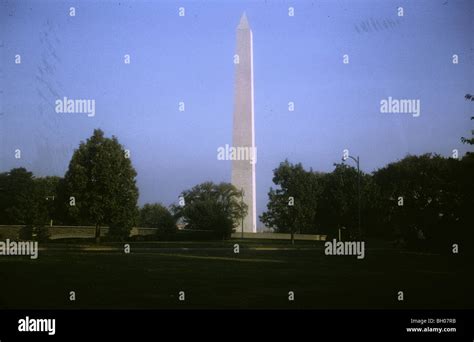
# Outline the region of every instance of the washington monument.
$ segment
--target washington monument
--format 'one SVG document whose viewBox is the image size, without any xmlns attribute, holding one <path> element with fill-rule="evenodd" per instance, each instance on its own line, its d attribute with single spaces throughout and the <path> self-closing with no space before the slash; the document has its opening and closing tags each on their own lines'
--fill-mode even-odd
<svg viewBox="0 0 474 342">
<path fill-rule="evenodd" d="M 232 161 L 232 184 L 238 189 L 244 192 L 243 200 L 248 206 L 248 213 L 243 222 L 243 228 L 244 232 L 256 232 L 256 191 L 255 164 L 257 160 L 255 144 L 254 117 L 253 62 L 252 32 L 245 13 L 244 13 L 237 28 L 237 36 L 236 55 L 234 56 L 235 70 L 235 90 L 233 124 L 233 148 L 247 151 L 247 158 L 237 158 Z M 240 224 L 237 229 L 239 232 L 242 228 Z"/>
</svg>

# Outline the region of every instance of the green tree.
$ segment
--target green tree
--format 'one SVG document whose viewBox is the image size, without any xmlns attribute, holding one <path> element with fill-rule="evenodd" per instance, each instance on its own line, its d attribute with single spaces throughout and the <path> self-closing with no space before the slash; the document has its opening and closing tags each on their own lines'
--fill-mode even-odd
<svg viewBox="0 0 474 342">
<path fill-rule="evenodd" d="M 59 215 L 60 206 L 58 204 L 58 191 L 59 185 L 62 180 L 62 177 L 52 176 L 45 177 L 35 178 L 36 187 L 42 200 L 43 210 L 46 211 L 46 219 L 48 224 L 50 220 L 51 221 L 56 222 Z"/>
<path fill-rule="evenodd" d="M 460 209 L 463 203 L 462 192 L 462 183 L 459 177 L 462 165 L 460 161 L 452 158 L 444 158 L 438 155 L 426 154 L 419 156 L 408 156 L 398 162 L 392 163 L 374 173 L 374 177 L 380 189 L 381 201 L 380 214 L 385 217 L 386 227 L 393 232 L 393 236 L 402 238 L 413 246 L 429 245 L 433 246 L 448 243 L 447 235 L 452 237 L 459 228 L 459 223 L 461 216 Z"/>
<path fill-rule="evenodd" d="M 358 235 L 358 207 L 359 203 L 358 190 L 358 176 L 357 169 L 351 166 L 344 164 L 335 164 L 335 169 L 330 173 L 326 174 L 323 180 L 323 191 L 320 199 L 321 203 L 321 211 L 318 217 L 318 221 L 330 231 L 334 234 L 343 227 L 348 230 L 349 235 L 354 236 Z M 361 213 L 365 211 L 366 199 L 365 201 L 367 191 L 366 187 L 370 177 L 362 173 L 361 178 Z M 362 227 L 365 224 L 361 222 Z M 362 231 L 366 230 L 361 227 Z"/>
<path fill-rule="evenodd" d="M 45 227 L 55 208 L 48 203 L 46 195 L 48 186 L 54 191 L 53 177 L 38 178 L 34 178 L 33 174 L 24 168 L 16 168 L 9 172 L 0 174 L 0 223 L 5 224 L 17 224 L 24 225 L 20 231 L 20 238 L 27 240 L 36 239 L 42 241 L 46 241 L 49 236 L 48 228 Z"/>
<path fill-rule="evenodd" d="M 321 193 L 321 181 L 324 174 L 305 170 L 301 163 L 294 165 L 285 160 L 274 171 L 273 181 L 277 187 L 270 189 L 268 194 L 269 198 L 267 205 L 267 211 L 260 216 L 261 221 L 268 227 L 273 228 L 275 231 L 283 233 L 290 233 L 292 242 L 294 242 L 294 233 L 314 233 L 320 231 L 316 221 L 319 203 L 318 199 Z"/>
<path fill-rule="evenodd" d="M 29 225 L 44 224 L 47 219 L 47 211 L 45 205 L 45 200 L 41 195 L 40 190 L 36 183 L 32 173 L 23 168 L 15 168 L 9 172 L 0 174 L 0 219 L 3 224 L 22 224 Z"/>
<path fill-rule="evenodd" d="M 474 145 L 474 136 L 470 138 L 468 138 L 462 137 L 461 140 L 462 142 L 467 144 Z M 474 95 L 468 94 L 466 94 L 465 97 L 466 100 L 469 101 L 474 101 Z M 474 120 L 474 118 L 473 116 L 469 119 Z M 474 131 L 471 131 L 472 134 L 474 134 Z"/>
<path fill-rule="evenodd" d="M 65 176 L 65 189 L 68 200 L 72 197 L 75 202 L 74 206 L 69 205 L 69 214 L 81 223 L 94 224 L 96 228 L 96 240 L 100 243 L 100 226 L 109 224 L 109 234 L 123 238 L 128 236 L 137 216 L 138 211 L 137 207 L 138 191 L 135 178 L 136 174 L 131 162 L 127 157 L 124 149 L 115 136 L 111 138 L 106 138 L 100 129 L 96 129 L 91 137 L 85 142 L 81 142 L 78 149 L 74 153 Z"/>
<path fill-rule="evenodd" d="M 358 219 L 358 205 L 357 170 L 344 164 L 336 164 L 333 173 L 322 173 L 304 169 L 301 164 L 291 164 L 285 159 L 274 172 L 273 182 L 278 186 L 269 190 L 269 200 L 267 206 L 267 211 L 262 214 L 260 218 L 267 226 L 274 229 L 278 232 L 291 233 L 292 242 L 294 233 L 319 233 L 336 235 L 339 228 L 346 227 L 352 235 L 356 234 Z M 376 203 L 375 199 L 377 192 L 370 175 L 362 174 L 361 179 L 361 213 L 369 216 L 370 203 Z"/>
<path fill-rule="evenodd" d="M 139 219 L 138 224 L 140 227 L 153 228 L 157 228 L 157 235 L 164 237 L 168 237 L 172 235 L 177 232 L 176 222 L 174 217 L 171 213 L 166 207 L 159 203 L 155 203 L 153 204 L 146 204 L 140 209 L 139 214 Z"/>
<path fill-rule="evenodd" d="M 232 184 L 226 183 L 215 184 L 211 182 L 206 182 L 196 186 L 189 190 L 185 190 L 181 194 L 184 200 L 184 205 L 173 205 L 172 208 L 176 218 L 182 218 L 187 225 L 187 229 L 204 230 L 209 230 L 214 232 L 223 239 L 229 238 L 233 230 L 240 224 L 241 220 L 247 213 L 247 205 L 241 201 L 242 192 L 236 189 Z"/>
</svg>

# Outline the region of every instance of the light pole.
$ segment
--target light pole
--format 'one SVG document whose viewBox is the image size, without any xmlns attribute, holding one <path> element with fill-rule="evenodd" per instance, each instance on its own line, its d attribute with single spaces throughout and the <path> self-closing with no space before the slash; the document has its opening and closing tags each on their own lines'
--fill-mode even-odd
<svg viewBox="0 0 474 342">
<path fill-rule="evenodd" d="M 46 200 L 49 201 L 49 199 L 52 199 L 54 202 L 55 197 L 54 195 L 52 196 L 46 196 Z M 53 220 L 51 216 L 50 218 L 50 226 L 51 228 L 53 224 Z M 49 211 L 51 206 L 51 204 L 48 208 Z"/>
<path fill-rule="evenodd" d="M 343 227 L 339 227 L 338 233 L 339 231 L 339 241 L 342 241 L 341 230 L 345 230 L 346 229 L 343 225 Z"/>
<path fill-rule="evenodd" d="M 245 215 L 241 214 L 241 238 L 243 241 L 244 237 L 244 216 Z M 244 191 L 242 187 L 241 192 L 241 211 L 243 214 L 243 201 Z"/>
<path fill-rule="evenodd" d="M 360 179 L 360 160 L 359 156 L 355 157 L 349 155 L 346 157 L 345 155 L 342 159 L 343 162 L 350 158 L 355 161 L 357 166 L 358 182 L 358 229 L 359 239 L 361 236 L 361 198 Z"/>
</svg>

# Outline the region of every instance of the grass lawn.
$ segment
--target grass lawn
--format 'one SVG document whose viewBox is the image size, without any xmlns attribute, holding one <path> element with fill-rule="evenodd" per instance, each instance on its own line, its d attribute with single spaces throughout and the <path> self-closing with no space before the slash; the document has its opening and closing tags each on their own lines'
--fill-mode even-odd
<svg viewBox="0 0 474 342">
<path fill-rule="evenodd" d="M 347 256 L 325 256 L 322 242 L 298 241 L 294 248 L 285 241 L 243 241 L 233 240 L 224 242 L 177 242 L 163 243 L 143 242 L 131 243 L 131 254 L 123 253 L 123 244 L 103 243 L 109 249 L 102 251 L 94 250 L 94 244 L 49 243 L 47 250 L 41 250 L 38 259 L 32 260 L 27 257 L 0 256 L 0 308 L 156 308 L 315 308 L 319 309 L 346 308 L 441 308 L 448 309 L 473 307 L 472 282 L 472 265 L 462 255 L 441 255 L 412 253 L 386 248 L 381 245 L 366 243 L 365 260 Z M 396 299 L 399 290 L 404 291 L 405 300 L 401 303 Z M 233 254 L 233 243 L 240 243 L 240 254 Z M 69 291 L 76 291 L 76 302 L 69 302 Z M 178 291 L 185 291 L 185 302 L 178 301 Z M 288 291 L 294 291 L 296 299 L 292 302 L 288 301 Z"/>
</svg>

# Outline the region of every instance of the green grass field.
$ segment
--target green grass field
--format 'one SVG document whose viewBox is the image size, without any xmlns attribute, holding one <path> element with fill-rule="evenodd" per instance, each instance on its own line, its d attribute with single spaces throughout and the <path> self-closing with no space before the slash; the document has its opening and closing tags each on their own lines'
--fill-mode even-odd
<svg viewBox="0 0 474 342">
<path fill-rule="evenodd" d="M 50 243 L 45 251 L 40 251 L 38 260 L 31 260 L 27 257 L 0 256 L 0 308 L 206 308 L 316 308 L 320 309 L 345 308 L 473 308 L 472 281 L 472 266 L 462 255 L 439 255 L 403 252 L 374 243 L 366 243 L 366 258 L 362 260 L 346 256 L 325 256 L 322 243 L 310 242 L 299 242 L 293 247 L 285 241 L 243 241 L 234 240 L 223 242 L 131 243 L 131 254 L 123 254 L 122 244 L 103 244 L 105 251 L 94 250 L 95 245 Z M 233 243 L 240 243 L 240 254 L 233 254 Z M 405 299 L 402 303 L 396 299 L 399 290 L 403 290 Z M 76 302 L 69 301 L 69 291 L 76 291 Z M 178 291 L 185 291 L 185 302 L 178 301 Z M 296 299 L 292 302 L 288 301 L 288 291 L 294 291 Z"/>
</svg>

